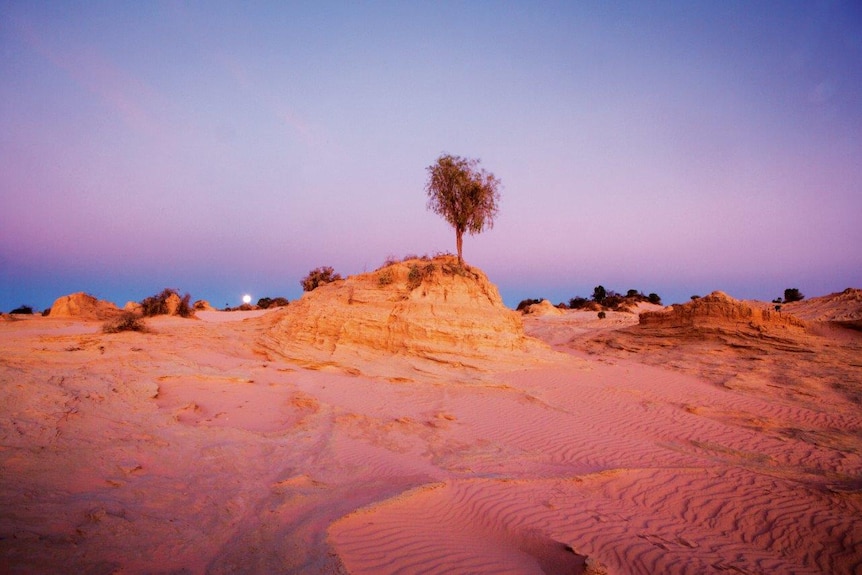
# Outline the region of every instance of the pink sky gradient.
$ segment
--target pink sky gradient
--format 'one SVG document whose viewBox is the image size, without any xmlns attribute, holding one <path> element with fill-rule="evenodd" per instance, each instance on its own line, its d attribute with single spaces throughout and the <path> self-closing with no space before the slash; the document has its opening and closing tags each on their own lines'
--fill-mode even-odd
<svg viewBox="0 0 862 575">
<path fill-rule="evenodd" d="M 491 3 L 255 4 L 209 3 L 198 8 L 170 2 L 86 4 L 3 2 L 0 24 L 0 311 L 26 304 L 42 309 L 63 294 L 83 290 L 121 305 L 172 286 L 217 305 L 238 305 L 242 295 L 299 297 L 299 279 L 315 266 L 332 265 L 344 275 L 375 269 L 389 256 L 454 251 L 454 233 L 424 205 L 425 168 L 444 152 L 477 158 L 503 181 L 501 211 L 493 231 L 465 239 L 465 260 L 484 269 L 512 307 L 525 297 L 548 297 L 555 302 L 591 295 L 594 285 L 659 293 L 667 303 L 720 289 L 740 298 L 773 299 L 792 286 L 811 296 L 862 286 L 862 14 L 857 2 L 654 4 Z"/>
</svg>

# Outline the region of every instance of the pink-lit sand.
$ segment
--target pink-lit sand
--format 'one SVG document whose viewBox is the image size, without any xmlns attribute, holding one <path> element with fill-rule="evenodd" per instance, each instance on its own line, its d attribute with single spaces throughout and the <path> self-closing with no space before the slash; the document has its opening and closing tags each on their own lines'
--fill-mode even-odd
<svg viewBox="0 0 862 575">
<path fill-rule="evenodd" d="M 829 384 L 837 372 L 851 389 L 862 389 L 862 362 L 858 335 L 817 336 L 816 352 L 785 359 L 780 349 L 712 361 L 708 349 L 687 354 L 685 345 L 656 343 L 655 352 L 627 349 L 625 339 L 596 343 L 589 339 L 637 323 L 637 315 L 610 313 L 605 321 L 586 311 L 526 319 L 527 332 L 555 345 L 558 353 L 526 367 L 476 370 L 443 366 L 426 377 L 414 370 L 400 377 L 364 376 L 385 370 L 294 363 L 271 353 L 260 339 L 283 312 L 201 312 L 198 321 L 167 317 L 148 321 L 155 333 L 102 334 L 100 323 L 38 317 L 0 323 L 0 571 L 15 573 L 615 573 L 859 573 L 862 568 L 862 407 L 847 390 Z M 791 381 L 792 394 L 779 387 L 783 371 L 794 372 L 794 360 L 806 375 L 805 385 Z"/>
</svg>

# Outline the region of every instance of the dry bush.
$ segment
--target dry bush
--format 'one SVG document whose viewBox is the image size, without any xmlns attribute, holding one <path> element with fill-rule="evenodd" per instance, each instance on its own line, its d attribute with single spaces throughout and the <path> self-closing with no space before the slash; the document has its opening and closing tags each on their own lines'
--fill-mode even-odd
<svg viewBox="0 0 862 575">
<path fill-rule="evenodd" d="M 176 310 L 175 314 L 185 318 L 193 317 L 194 311 L 190 303 L 192 297 L 187 292 L 184 296 L 180 297 L 178 291 L 174 289 L 167 288 L 158 294 L 146 298 L 140 302 L 141 306 L 141 312 L 144 317 L 150 317 L 158 315 L 168 315 L 171 311 L 168 305 L 168 300 L 174 296 L 180 300 Z"/>
<path fill-rule="evenodd" d="M 266 309 L 286 306 L 289 304 L 289 300 L 283 297 L 279 297 L 273 298 L 265 297 L 259 299 L 257 303 L 257 307 L 261 309 Z"/>
<path fill-rule="evenodd" d="M 521 300 L 518 305 L 515 311 L 523 311 L 531 305 L 540 303 L 543 299 L 530 298 L 526 298 L 528 299 Z"/>
<path fill-rule="evenodd" d="M 309 273 L 300 283 L 304 291 L 308 292 L 313 290 L 322 285 L 342 279 L 340 275 L 334 272 L 333 268 L 329 266 L 323 266 L 310 271 Z"/>
<path fill-rule="evenodd" d="M 393 283 L 394 279 L 393 271 L 390 267 L 386 267 L 377 273 L 377 283 L 378 287 L 384 287 L 389 285 Z"/>
<path fill-rule="evenodd" d="M 127 311 L 116 318 L 109 321 L 103 324 L 102 331 L 105 333 L 116 333 L 125 331 L 148 332 L 149 330 L 142 317 L 132 312 Z"/>
<path fill-rule="evenodd" d="M 422 267 L 417 264 L 412 264 L 408 273 L 408 288 L 411 290 L 418 288 L 423 282 L 433 274 L 436 268 L 433 263 L 428 263 Z"/>
</svg>

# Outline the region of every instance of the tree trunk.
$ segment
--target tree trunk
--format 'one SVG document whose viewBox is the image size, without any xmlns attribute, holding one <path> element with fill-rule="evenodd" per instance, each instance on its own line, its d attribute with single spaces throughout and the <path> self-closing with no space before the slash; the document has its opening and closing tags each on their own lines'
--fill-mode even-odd
<svg viewBox="0 0 862 575">
<path fill-rule="evenodd" d="M 456 241 L 457 253 L 458 261 L 459 265 L 463 267 L 464 264 L 462 254 L 462 249 L 463 231 L 456 229 Z"/>
</svg>

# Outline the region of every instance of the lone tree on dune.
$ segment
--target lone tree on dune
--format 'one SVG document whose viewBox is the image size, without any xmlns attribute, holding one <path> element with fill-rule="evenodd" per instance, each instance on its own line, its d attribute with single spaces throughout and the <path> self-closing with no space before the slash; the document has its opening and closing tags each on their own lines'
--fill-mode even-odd
<svg viewBox="0 0 862 575">
<path fill-rule="evenodd" d="M 429 177 L 425 187 L 428 197 L 428 208 L 445 219 L 455 229 L 458 261 L 463 266 L 462 245 L 464 232 L 475 234 L 491 228 L 498 210 L 500 180 L 492 174 L 480 168 L 478 159 L 470 159 L 444 154 L 437 159 L 436 163 L 427 168 Z"/>
</svg>

